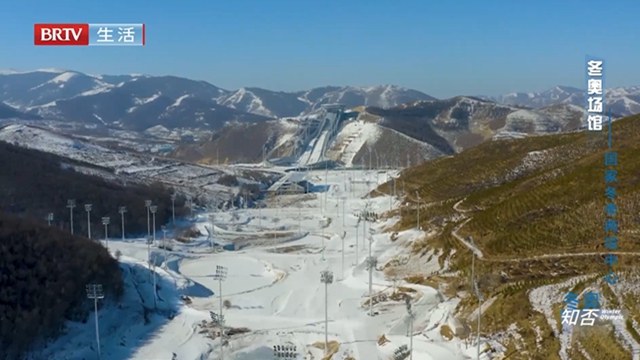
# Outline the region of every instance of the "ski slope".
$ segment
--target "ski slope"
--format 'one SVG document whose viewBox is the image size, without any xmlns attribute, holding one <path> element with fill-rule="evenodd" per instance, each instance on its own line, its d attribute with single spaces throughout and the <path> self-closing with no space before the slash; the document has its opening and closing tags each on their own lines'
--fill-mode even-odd
<svg viewBox="0 0 640 360">
<path fill-rule="evenodd" d="M 325 129 L 315 141 L 314 147 L 306 161 L 304 165 L 310 165 L 318 162 L 322 159 L 325 147 L 325 143 L 329 132 Z"/>
<path fill-rule="evenodd" d="M 332 359 L 339 360 L 350 356 L 356 360 L 388 359 L 396 348 L 409 342 L 407 331 L 408 318 L 403 301 L 386 301 L 374 305 L 375 316 L 368 316 L 368 306 L 362 306 L 368 298 L 368 272 L 364 262 L 369 253 L 378 258 L 380 268 L 388 261 L 407 250 L 404 245 L 424 236 L 416 229 L 400 233 L 394 243 L 384 230 L 398 220 L 392 219 L 366 225 L 366 232 L 358 225 L 359 234 L 356 238 L 357 213 L 368 205 L 374 211 L 382 213 L 398 203 L 388 197 L 362 199 L 376 183 L 376 174 L 359 171 L 331 171 L 326 178 L 324 170 L 309 173 L 316 184 L 328 183 L 333 190 L 316 196 L 305 195 L 306 201 L 295 195 L 281 195 L 283 207 L 239 210 L 240 219 L 233 219 L 230 212 L 215 212 L 215 230 L 222 232 L 227 242 L 234 236 L 244 240 L 262 234 L 263 238 L 240 251 L 213 252 L 206 234 L 187 244 L 172 241 L 172 249 L 166 253 L 154 245 L 150 254 L 157 259 L 157 275 L 163 279 L 161 286 L 162 298 L 171 299 L 187 295 L 189 302 L 171 301 L 174 316 L 170 320 L 165 313 L 152 315 L 154 320 L 145 325 L 141 319 L 141 304 L 134 291 L 128 291 L 122 310 L 113 304 L 100 310 L 102 360 L 143 359 L 171 360 L 174 352 L 179 360 L 220 359 L 220 341 L 207 336 L 201 325 L 202 321 L 209 321 L 209 311 L 220 313 L 220 295 L 232 305 L 222 310 L 228 327 L 250 329 L 247 333 L 230 336 L 224 349 L 224 358 L 230 360 L 273 360 L 272 345 L 295 344 L 300 351 L 298 359 L 321 360 L 323 352 L 312 344 L 324 341 L 325 287 L 320 281 L 320 271 L 331 270 L 335 279 L 327 288 L 328 337 L 330 341 L 338 341 L 339 349 Z M 449 341 L 440 336 L 440 327 L 454 321 L 453 311 L 459 300 L 445 298 L 438 290 L 424 286 L 404 283 L 400 285 L 412 288 L 416 313 L 413 330 L 414 360 L 459 360 L 475 358 L 475 348 L 467 348 L 457 339 Z M 91 317 L 87 323 L 75 325 L 81 330 L 72 338 L 66 337 L 50 345 L 46 358 L 53 360 L 90 358 L 95 349 L 94 323 Z M 149 257 L 144 239 L 132 239 L 125 242 L 113 240 L 108 244 L 111 251 L 120 250 L 129 263 L 144 266 Z M 390 294 L 392 285 L 380 270 L 373 273 L 373 292 Z M 229 274 L 221 286 L 213 277 L 217 265 L 226 266 Z M 275 228 L 305 235 L 294 241 L 284 242 Z M 137 284 L 128 287 L 145 287 L 149 306 L 148 276 L 137 276 Z M 208 214 L 200 214 L 195 224 L 202 229 L 209 226 Z M 383 333 L 390 342 L 382 346 L 376 341 Z M 363 242 L 362 233 L 371 234 L 371 241 Z M 232 232 L 231 224 L 240 224 Z M 379 176 L 381 183 L 387 176 Z"/>
</svg>

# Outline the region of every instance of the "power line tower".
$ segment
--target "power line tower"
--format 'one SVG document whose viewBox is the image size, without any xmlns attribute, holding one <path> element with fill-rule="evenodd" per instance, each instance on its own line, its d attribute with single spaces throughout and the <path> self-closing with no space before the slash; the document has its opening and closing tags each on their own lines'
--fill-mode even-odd
<svg viewBox="0 0 640 360">
<path fill-rule="evenodd" d="M 105 243 L 107 251 L 108 251 L 108 226 L 110 223 L 110 218 L 108 217 L 103 217 L 102 220 L 102 224 L 104 225 L 105 235 Z"/>
<path fill-rule="evenodd" d="M 329 355 L 328 327 L 328 285 L 332 283 L 334 278 L 333 274 L 330 270 L 325 270 L 321 272 L 321 281 L 325 286 L 325 355 Z"/>
<path fill-rule="evenodd" d="M 99 328 L 99 322 L 98 311 L 97 306 L 98 300 L 103 299 L 104 297 L 103 289 L 101 284 L 90 284 L 86 286 L 87 297 L 94 300 L 95 325 L 96 337 L 98 357 L 102 356 L 101 355 L 100 345 Z"/>
<path fill-rule="evenodd" d="M 92 208 L 92 204 L 85 204 L 84 206 L 85 210 L 87 213 L 87 219 L 88 233 L 88 238 L 91 239 L 91 224 L 90 215 Z"/>
<path fill-rule="evenodd" d="M 73 236 L 74 233 L 73 220 L 73 210 L 76 206 L 76 201 L 72 199 L 68 199 L 66 207 L 70 209 L 70 232 Z"/>
</svg>

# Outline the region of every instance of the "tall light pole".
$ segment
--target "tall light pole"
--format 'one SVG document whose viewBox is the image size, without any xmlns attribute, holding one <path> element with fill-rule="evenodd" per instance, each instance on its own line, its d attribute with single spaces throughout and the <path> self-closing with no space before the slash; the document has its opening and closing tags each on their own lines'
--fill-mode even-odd
<svg viewBox="0 0 640 360">
<path fill-rule="evenodd" d="M 261 222 L 262 218 L 261 213 L 262 203 L 260 202 L 257 203 L 258 209 L 258 228 L 261 229 Z"/>
<path fill-rule="evenodd" d="M 149 268 L 152 269 L 153 285 L 153 290 L 154 298 L 153 296 L 154 304 L 154 308 L 157 308 L 157 289 L 156 270 L 155 272 L 156 265 L 157 253 L 154 253 L 148 260 Z"/>
<path fill-rule="evenodd" d="M 293 360 L 297 359 L 298 355 L 297 346 L 293 345 L 273 345 L 273 355 L 275 359 L 282 360 Z"/>
<path fill-rule="evenodd" d="M 88 238 L 91 239 L 91 226 L 90 217 L 90 213 L 92 209 L 92 204 L 85 204 L 84 206 L 86 213 L 87 211 L 87 216 L 88 234 Z"/>
<path fill-rule="evenodd" d="M 420 223 L 420 210 L 421 200 L 418 191 L 416 190 L 415 192 L 418 204 L 417 205 L 417 229 L 420 230 L 421 230 Z"/>
<path fill-rule="evenodd" d="M 342 201 L 342 226 L 344 229 L 345 225 L 345 207 L 346 197 L 343 196 L 341 199 Z"/>
<path fill-rule="evenodd" d="M 119 208 L 119 212 L 121 215 L 121 225 L 122 239 L 124 242 L 125 238 L 125 224 L 124 215 L 127 211 L 127 210 L 126 206 L 120 206 Z"/>
<path fill-rule="evenodd" d="M 356 230 L 356 237 L 355 256 L 355 260 L 356 260 L 354 265 L 357 265 L 359 260 L 359 248 L 358 250 L 359 242 L 359 225 L 361 220 L 359 217 L 356 226 L 355 225 Z"/>
<path fill-rule="evenodd" d="M 74 233 L 73 220 L 73 208 L 77 207 L 76 206 L 76 201 L 72 199 L 69 199 L 67 202 L 67 208 L 69 208 L 70 212 L 70 232 L 73 236 Z"/>
<path fill-rule="evenodd" d="M 176 227 L 175 226 L 175 206 L 176 194 L 174 193 L 173 192 L 170 196 L 170 197 L 172 204 L 172 226 Z"/>
<path fill-rule="evenodd" d="M 153 220 L 152 224 L 153 228 L 152 229 L 153 239 L 155 243 L 156 237 L 156 224 L 155 220 L 156 216 L 155 217 L 157 210 L 157 205 L 151 205 L 150 208 L 150 212 L 151 210 Z"/>
<path fill-rule="evenodd" d="M 47 217 L 46 218 L 49 226 L 51 226 L 51 224 L 54 219 L 54 214 L 52 213 L 48 213 Z"/>
<path fill-rule="evenodd" d="M 148 234 L 146 235 L 150 236 L 151 235 L 150 220 L 150 208 L 152 204 L 152 201 L 150 200 L 145 200 L 145 205 L 147 212 L 147 216 Z"/>
<path fill-rule="evenodd" d="M 191 196 L 188 196 L 187 199 L 187 206 L 189 207 L 190 211 L 190 218 L 193 219 L 193 200 Z"/>
<path fill-rule="evenodd" d="M 405 300 L 407 310 L 409 323 L 408 328 L 408 335 L 410 338 L 409 359 L 409 360 L 413 360 L 412 354 L 413 356 L 413 323 L 415 318 L 415 314 L 412 310 L 411 297 L 407 296 L 406 295 Z"/>
<path fill-rule="evenodd" d="M 222 286 L 222 282 L 226 279 L 227 275 L 227 269 L 225 266 L 217 265 L 215 270 L 214 279 L 219 281 L 219 296 L 220 308 L 219 313 L 220 319 L 223 320 L 223 313 Z M 223 326 L 224 322 L 222 321 L 220 326 L 221 330 L 220 343 L 220 359 L 223 360 L 223 335 L 222 337 L 224 331 Z"/>
<path fill-rule="evenodd" d="M 166 270 L 167 260 L 167 243 L 166 234 L 168 230 L 166 227 L 165 225 L 161 226 L 161 229 L 163 233 L 163 244 L 164 256 L 163 269 Z"/>
<path fill-rule="evenodd" d="M 343 233 L 341 237 L 341 254 L 342 252 L 341 261 L 341 269 L 342 273 L 341 277 L 344 281 L 345 273 L 345 243 L 346 231 L 343 231 Z"/>
<path fill-rule="evenodd" d="M 108 226 L 110 222 L 110 218 L 108 217 L 103 217 L 102 220 L 102 224 L 104 225 L 105 235 L 105 241 L 107 252 L 108 250 Z"/>
<path fill-rule="evenodd" d="M 147 261 L 148 263 L 148 267 L 150 278 L 152 272 L 150 258 L 151 260 L 151 254 L 150 252 L 151 244 L 153 244 L 153 238 L 149 235 L 147 236 L 146 245 L 147 243 L 148 257 Z"/>
<path fill-rule="evenodd" d="M 216 214 L 212 213 L 209 216 L 209 218 L 211 223 L 210 240 L 211 240 L 210 243 L 212 250 L 214 247 L 214 237 L 215 231 L 214 227 L 215 215 Z"/>
<path fill-rule="evenodd" d="M 474 281 L 474 290 L 478 299 L 478 316 L 477 322 L 478 320 L 477 327 L 477 359 L 480 359 L 480 341 L 481 321 L 481 313 L 482 309 L 481 308 L 483 300 L 483 296 L 480 292 L 476 281 Z"/>
<path fill-rule="evenodd" d="M 102 356 L 101 355 L 100 345 L 99 330 L 99 322 L 97 304 L 99 299 L 103 299 L 104 295 L 101 284 L 90 284 L 86 286 L 87 297 L 94 300 L 95 323 L 96 337 L 98 357 Z"/>
<path fill-rule="evenodd" d="M 325 286 L 325 355 L 328 355 L 329 351 L 328 330 L 328 285 L 333 283 L 333 274 L 330 270 L 325 270 L 321 272 L 321 281 Z"/>
<path fill-rule="evenodd" d="M 322 256 L 321 260 L 324 261 L 325 259 L 325 247 L 324 228 L 324 218 L 320 221 L 321 233 L 321 246 Z"/>
<path fill-rule="evenodd" d="M 373 297 L 372 284 L 373 270 L 376 268 L 377 264 L 377 259 L 371 255 L 367 257 L 366 262 L 367 268 L 369 272 L 369 316 L 373 316 Z"/>
</svg>

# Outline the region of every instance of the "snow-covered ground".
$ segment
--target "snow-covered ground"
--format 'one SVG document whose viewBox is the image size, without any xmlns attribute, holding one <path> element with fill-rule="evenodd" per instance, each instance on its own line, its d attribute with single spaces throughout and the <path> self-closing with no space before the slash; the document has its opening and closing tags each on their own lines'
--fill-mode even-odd
<svg viewBox="0 0 640 360">
<path fill-rule="evenodd" d="M 400 234 L 394 243 L 383 230 L 398 219 L 387 219 L 368 224 L 365 233 L 355 214 L 368 207 L 379 214 L 389 209 L 390 199 L 386 197 L 367 199 L 366 178 L 374 187 L 377 175 L 360 171 L 330 171 L 326 179 L 324 171 L 309 173 L 315 184 L 331 184 L 331 190 L 320 194 L 279 196 L 280 208 L 241 209 L 236 212 L 216 212 L 214 218 L 214 240 L 219 244 L 240 241 L 250 245 L 238 251 L 213 252 L 206 235 L 187 244 L 171 241 L 172 249 L 166 253 L 154 245 L 150 253 L 157 259 L 157 273 L 160 285 L 158 306 L 163 311 L 154 311 L 151 283 L 145 265 L 149 254 L 143 239 L 115 240 L 109 242 L 110 251 L 121 251 L 127 289 L 120 305 L 104 300 L 106 306 L 99 311 L 102 360 L 141 359 L 170 360 L 175 352 L 179 360 L 219 359 L 221 341 L 208 336 L 201 326 L 203 320 L 210 321 L 209 312 L 220 313 L 220 296 L 231 304 L 222 310 L 228 328 L 249 328 L 247 333 L 231 335 L 223 349 L 226 360 L 272 360 L 272 345 L 296 345 L 300 353 L 299 359 L 322 359 L 322 351 L 311 344 L 324 341 L 325 321 L 325 286 L 319 281 L 322 270 L 332 271 L 335 279 L 327 288 L 328 338 L 341 344 L 333 360 L 352 358 L 358 360 L 388 359 L 397 347 L 409 343 L 407 314 L 404 301 L 383 301 L 373 306 L 374 316 L 368 316 L 368 273 L 364 259 L 370 254 L 379 259 L 379 268 L 396 255 L 406 251 L 400 244 L 421 234 L 415 229 Z M 413 360 L 450 360 L 475 358 L 475 347 L 468 348 L 459 340 L 446 340 L 440 334 L 440 327 L 454 323 L 453 311 L 459 300 L 448 299 L 433 288 L 409 284 L 399 284 L 413 289 L 413 308 L 416 315 L 413 328 Z M 49 346 L 45 356 L 49 360 L 91 358 L 95 351 L 94 321 L 91 316 L 86 324 L 72 324 L 69 334 Z M 391 294 L 392 285 L 378 269 L 373 274 L 373 292 Z M 195 223 L 207 235 L 210 226 L 211 214 L 200 214 Z M 213 277 L 217 266 L 225 266 L 229 274 L 222 284 Z M 142 315 L 142 301 L 152 314 L 146 325 Z M 390 342 L 379 346 L 378 339 L 383 333 Z M 352 187 L 346 178 L 358 181 Z M 372 241 L 363 242 L 363 233 Z M 388 177 L 379 175 L 380 183 Z M 187 295 L 189 301 L 178 300 Z"/>
</svg>

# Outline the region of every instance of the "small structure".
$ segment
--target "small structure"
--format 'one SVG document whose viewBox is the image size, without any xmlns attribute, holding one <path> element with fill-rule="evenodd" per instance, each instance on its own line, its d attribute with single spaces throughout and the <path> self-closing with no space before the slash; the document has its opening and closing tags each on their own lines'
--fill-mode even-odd
<svg viewBox="0 0 640 360">
<path fill-rule="evenodd" d="M 267 191 L 268 195 L 287 194 L 294 194 L 307 193 L 315 186 L 310 182 L 308 180 L 308 174 L 300 172 L 290 172 L 271 186 Z"/>
</svg>

